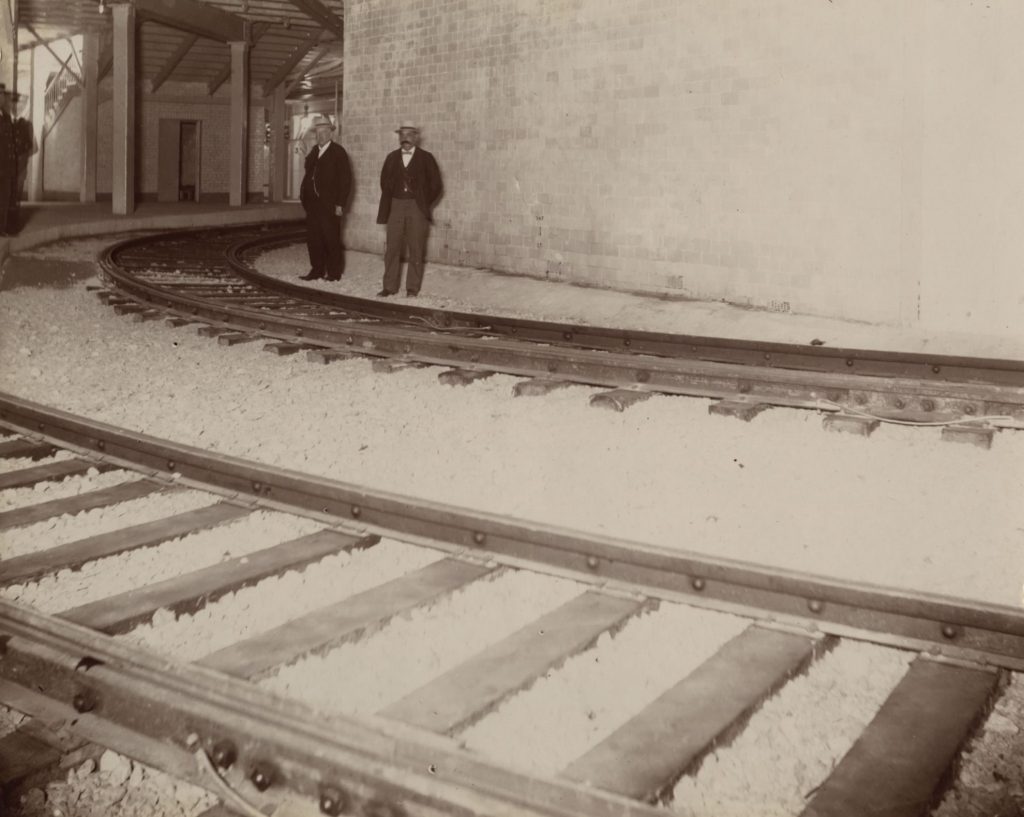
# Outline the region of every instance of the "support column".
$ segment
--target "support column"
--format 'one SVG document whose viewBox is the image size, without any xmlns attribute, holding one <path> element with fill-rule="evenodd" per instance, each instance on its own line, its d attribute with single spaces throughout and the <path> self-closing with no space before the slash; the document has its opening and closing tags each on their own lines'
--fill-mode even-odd
<svg viewBox="0 0 1024 817">
<path fill-rule="evenodd" d="M 17 64 L 17 33 L 15 20 L 17 16 L 16 8 L 11 0 L 0 0 L 0 83 L 4 84 L 9 94 L 16 92 Z"/>
<path fill-rule="evenodd" d="M 288 147 L 289 143 L 285 132 L 288 122 L 285 89 L 280 83 L 273 93 L 271 112 L 271 153 L 270 200 L 274 202 L 282 202 L 286 196 L 287 174 L 289 156 Z"/>
<path fill-rule="evenodd" d="M 80 201 L 84 203 L 92 203 L 96 202 L 98 108 L 99 63 L 100 37 L 94 33 L 88 33 L 83 36 L 83 78 L 84 86 L 82 94 L 83 103 Z"/>
<path fill-rule="evenodd" d="M 30 77 L 29 100 L 29 118 L 31 123 L 33 145 L 27 170 L 27 198 L 29 202 L 38 202 L 43 200 L 43 163 L 45 150 L 44 137 L 45 115 L 45 96 L 46 78 L 39 66 L 41 56 L 39 48 L 32 48 L 29 52 Z"/>
<path fill-rule="evenodd" d="M 128 215 L 135 211 L 135 54 L 136 32 L 135 6 L 129 3 L 118 3 L 113 6 L 113 46 L 114 56 L 113 79 L 113 120 L 112 143 L 113 175 L 112 186 L 113 214 Z"/>
<path fill-rule="evenodd" d="M 249 99 L 249 41 L 230 42 L 231 54 L 231 86 L 229 144 L 229 206 L 240 206 L 246 203 L 247 193 L 248 143 Z"/>
</svg>

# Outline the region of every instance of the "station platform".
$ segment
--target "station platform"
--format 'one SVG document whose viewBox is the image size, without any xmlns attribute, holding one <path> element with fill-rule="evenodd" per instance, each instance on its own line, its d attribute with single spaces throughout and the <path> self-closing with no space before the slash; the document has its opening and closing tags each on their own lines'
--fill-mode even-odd
<svg viewBox="0 0 1024 817">
<path fill-rule="evenodd" d="M 125 216 L 112 214 L 111 202 L 83 203 L 44 202 L 21 204 L 19 218 L 20 229 L 16 235 L 0 238 L 0 262 L 9 255 L 49 242 L 87 236 L 123 233 L 147 229 L 186 229 L 195 227 L 250 223 L 261 220 L 303 219 L 303 211 L 298 203 L 249 204 L 233 208 L 224 203 L 166 203 L 148 202 L 138 203 L 133 214 Z"/>
<path fill-rule="evenodd" d="M 783 314 L 722 303 L 627 292 L 546 280 L 483 269 L 452 266 L 428 262 L 422 291 L 415 302 L 417 306 L 466 312 L 483 312 L 523 318 L 639 330 L 786 343 L 826 345 L 835 348 L 866 349 L 1024 360 L 1024 329 L 1019 337 L 927 330 L 788 313 Z M 32 255 L 32 248 L 56 241 L 158 228 L 173 229 L 302 219 L 303 213 L 299 203 L 251 204 L 240 207 L 201 203 L 140 203 L 131 216 L 114 216 L 108 204 L 47 203 L 22 206 L 22 229 L 16 237 L 0 238 L 0 264 L 10 254 Z M 384 262 L 379 254 L 347 250 L 345 275 L 340 282 L 300 282 L 296 278 L 308 270 L 305 247 L 300 245 L 269 252 L 258 263 L 259 271 L 291 282 L 358 297 L 375 298 L 381 283 Z"/>
</svg>

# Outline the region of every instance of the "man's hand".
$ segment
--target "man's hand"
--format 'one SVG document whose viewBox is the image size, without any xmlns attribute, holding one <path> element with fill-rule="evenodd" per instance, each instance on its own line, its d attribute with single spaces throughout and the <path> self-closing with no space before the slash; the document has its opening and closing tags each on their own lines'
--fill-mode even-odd
<svg viewBox="0 0 1024 817">
<path fill-rule="evenodd" d="M 339 205 L 335 205 L 335 213 L 338 217 L 339 216 L 343 215 L 343 207 Z"/>
</svg>

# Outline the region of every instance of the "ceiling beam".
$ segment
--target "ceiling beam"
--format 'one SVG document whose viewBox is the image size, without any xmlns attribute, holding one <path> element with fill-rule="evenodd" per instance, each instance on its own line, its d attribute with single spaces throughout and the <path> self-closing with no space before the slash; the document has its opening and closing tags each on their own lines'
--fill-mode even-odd
<svg viewBox="0 0 1024 817">
<path fill-rule="evenodd" d="M 161 68 L 152 82 L 151 92 L 156 93 L 161 86 L 170 76 L 199 38 L 198 34 L 187 34 L 173 54 L 170 55 L 166 62 Z"/>
<path fill-rule="evenodd" d="M 132 0 L 140 20 L 157 22 L 167 26 L 223 42 L 241 42 L 247 39 L 246 29 L 248 21 L 242 17 L 197 0 Z"/>
<path fill-rule="evenodd" d="M 268 96 L 288 77 L 291 72 L 320 40 L 322 35 L 320 31 L 314 29 L 301 41 L 278 68 L 273 75 L 264 82 L 262 89 L 264 98 Z"/>
<path fill-rule="evenodd" d="M 291 4 L 335 35 L 339 40 L 343 40 L 344 32 L 343 21 L 319 0 L 290 0 Z"/>
<path fill-rule="evenodd" d="M 32 49 L 38 46 L 43 46 L 67 40 L 67 41 L 71 41 L 71 35 L 62 35 L 43 40 L 35 40 L 31 42 L 19 42 L 18 47 L 19 52 Z M 26 29 L 28 26 L 26 23 L 25 25 Z"/>
<path fill-rule="evenodd" d="M 216 91 L 231 75 L 231 61 L 230 57 L 214 78 L 208 82 L 208 91 L 209 95 L 213 95 Z M 267 22 L 260 22 L 252 26 L 251 33 L 251 45 L 255 46 L 271 27 L 271 23 Z"/>
<path fill-rule="evenodd" d="M 73 75 L 80 85 L 84 84 L 83 80 L 80 74 L 73 69 L 70 64 L 70 57 L 66 60 L 61 59 L 54 50 L 49 41 L 45 41 L 28 22 L 22 24 L 36 39 L 38 43 L 43 45 L 46 49 L 60 65 Z M 76 55 L 77 52 L 72 47 L 72 55 Z"/>
<path fill-rule="evenodd" d="M 295 77 L 285 90 L 285 97 L 287 98 L 304 77 L 308 74 L 325 55 L 331 47 L 327 45 L 322 47 L 302 72 Z M 264 96 L 268 95 L 265 92 Z"/>
</svg>

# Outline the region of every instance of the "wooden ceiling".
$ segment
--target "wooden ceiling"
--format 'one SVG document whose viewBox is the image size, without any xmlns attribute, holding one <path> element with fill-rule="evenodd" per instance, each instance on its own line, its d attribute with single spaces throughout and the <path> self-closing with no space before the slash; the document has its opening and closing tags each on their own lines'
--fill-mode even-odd
<svg viewBox="0 0 1024 817">
<path fill-rule="evenodd" d="M 223 41 L 242 19 L 251 23 L 250 77 L 253 85 L 267 93 L 281 83 L 288 91 L 287 98 L 293 100 L 333 97 L 342 77 L 344 0 L 134 0 L 138 25 L 137 64 L 140 78 L 149 82 L 155 91 L 168 81 L 204 84 L 211 95 L 229 80 L 229 46 Z M 109 37 L 112 31 L 111 0 L 17 0 L 19 47 L 93 31 Z"/>
</svg>

